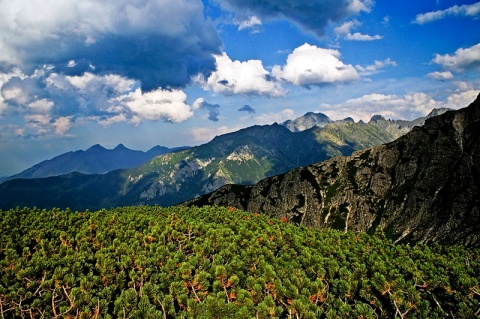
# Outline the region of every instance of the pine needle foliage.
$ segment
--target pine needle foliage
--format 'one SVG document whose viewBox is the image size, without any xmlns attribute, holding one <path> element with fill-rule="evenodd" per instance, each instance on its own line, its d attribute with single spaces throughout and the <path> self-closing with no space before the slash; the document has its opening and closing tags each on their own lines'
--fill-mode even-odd
<svg viewBox="0 0 480 319">
<path fill-rule="evenodd" d="M 154 206 L 150 207 L 126 207 L 94 212 L 74 212 L 67 210 L 14 209 L 0 212 L 0 318 L 295 318 L 476 318 L 480 312 L 480 255 L 478 250 L 455 247 L 395 245 L 380 233 L 373 236 L 300 227 L 267 216 L 247 213 L 231 208 L 208 207 L 196 208 Z"/>
</svg>

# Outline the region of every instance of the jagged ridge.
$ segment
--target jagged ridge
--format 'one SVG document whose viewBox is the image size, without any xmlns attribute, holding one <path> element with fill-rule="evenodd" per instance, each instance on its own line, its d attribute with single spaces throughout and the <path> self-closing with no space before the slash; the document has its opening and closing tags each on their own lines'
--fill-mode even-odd
<svg viewBox="0 0 480 319">
<path fill-rule="evenodd" d="M 184 204 L 200 206 L 210 204 L 236 207 L 252 212 L 258 212 L 277 217 L 286 217 L 294 223 L 316 227 L 358 231 L 373 231 L 378 228 L 383 229 L 387 235 L 397 241 L 459 243 L 474 246 L 480 246 L 480 170 L 480 95 L 469 107 L 456 111 L 449 111 L 439 116 L 428 119 L 423 127 L 418 127 L 393 142 L 370 149 L 356 152 L 350 156 L 334 158 L 326 161 L 290 171 L 285 174 L 265 179 L 253 186 L 227 185 L 212 193 L 190 201 Z"/>
</svg>

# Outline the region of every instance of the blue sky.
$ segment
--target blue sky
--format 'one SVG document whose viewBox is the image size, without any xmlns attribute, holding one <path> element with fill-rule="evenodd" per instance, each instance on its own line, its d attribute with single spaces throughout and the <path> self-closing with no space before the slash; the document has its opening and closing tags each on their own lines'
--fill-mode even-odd
<svg viewBox="0 0 480 319">
<path fill-rule="evenodd" d="M 349 117 L 366 121 L 375 113 L 394 119 L 412 119 L 425 115 L 436 107 L 461 108 L 472 102 L 480 91 L 480 2 L 443 0 L 431 1 L 315 0 L 114 0 L 50 1 L 47 6 L 44 0 L 0 1 L 0 176 L 12 175 L 41 161 L 69 151 L 85 149 L 97 143 L 111 149 L 121 142 L 131 149 L 146 150 L 156 145 L 172 147 L 205 143 L 215 136 L 257 124 L 269 124 L 295 118 L 309 111 L 322 112 L 334 119 Z"/>
</svg>

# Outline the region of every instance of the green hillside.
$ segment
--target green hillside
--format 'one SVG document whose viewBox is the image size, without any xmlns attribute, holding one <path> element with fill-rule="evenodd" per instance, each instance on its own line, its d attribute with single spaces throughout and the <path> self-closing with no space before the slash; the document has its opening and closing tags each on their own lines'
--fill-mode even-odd
<svg viewBox="0 0 480 319">
<path fill-rule="evenodd" d="M 300 227 L 262 215 L 250 214 L 230 208 L 205 207 L 201 208 L 127 207 L 101 211 L 76 213 L 58 210 L 18 209 L 0 212 L 0 318 L 310 318 L 475 318 L 480 308 L 480 251 L 456 247 L 394 245 L 380 234 L 374 236 Z"/>
</svg>

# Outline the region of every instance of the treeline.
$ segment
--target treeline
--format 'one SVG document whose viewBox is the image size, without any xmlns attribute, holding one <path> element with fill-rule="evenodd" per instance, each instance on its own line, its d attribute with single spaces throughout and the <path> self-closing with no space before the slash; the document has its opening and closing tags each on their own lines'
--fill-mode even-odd
<svg viewBox="0 0 480 319">
<path fill-rule="evenodd" d="M 195 208 L 125 207 L 95 212 L 76 212 L 58 210 L 18 209 L 0 212 L 0 318 L 286 318 L 476 318 L 480 313 L 480 250 L 453 247 L 395 245 L 380 233 L 374 236 L 304 228 L 261 215 L 251 214 L 233 209 L 213 207 Z"/>
</svg>

